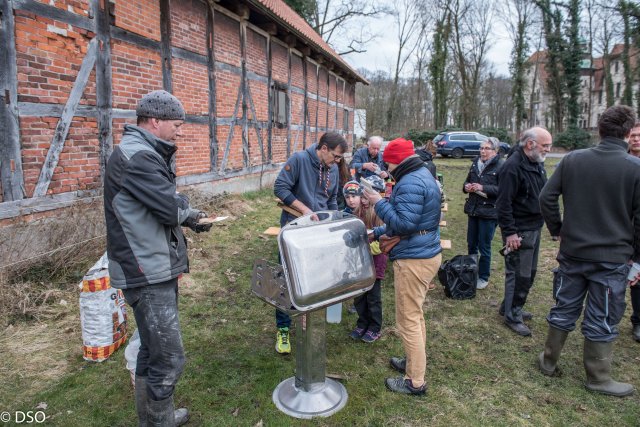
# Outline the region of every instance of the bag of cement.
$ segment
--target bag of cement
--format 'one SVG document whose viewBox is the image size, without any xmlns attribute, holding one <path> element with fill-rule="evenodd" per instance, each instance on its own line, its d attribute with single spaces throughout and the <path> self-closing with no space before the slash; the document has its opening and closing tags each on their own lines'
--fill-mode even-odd
<svg viewBox="0 0 640 427">
<path fill-rule="evenodd" d="M 108 260 L 106 252 L 92 268 L 88 271 L 79 285 L 81 293 L 79 299 L 83 346 L 83 356 L 85 360 L 101 362 L 106 359 L 126 341 L 126 322 L 127 318 L 124 297 L 120 290 L 111 288 L 108 271 Z"/>
</svg>

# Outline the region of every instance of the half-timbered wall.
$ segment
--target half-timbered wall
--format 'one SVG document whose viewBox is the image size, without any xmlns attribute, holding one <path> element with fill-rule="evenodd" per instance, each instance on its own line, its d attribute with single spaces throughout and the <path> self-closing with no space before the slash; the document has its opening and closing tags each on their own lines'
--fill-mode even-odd
<svg viewBox="0 0 640 427">
<path fill-rule="evenodd" d="M 184 104 L 187 114 L 183 137 L 178 141 L 177 172 L 179 185 L 217 185 L 229 179 L 276 171 L 291 154 L 317 141 L 320 135 L 329 130 L 343 133 L 352 142 L 355 85 L 325 67 L 320 56 L 297 50 L 295 45 L 247 21 L 248 14 L 239 16 L 211 1 L 185 0 L 0 0 L 0 225 L 6 224 L 9 219 L 25 215 L 55 215 L 58 208 L 101 197 L 101 185 L 106 159 L 120 139 L 125 123 L 135 123 L 135 106 L 140 97 L 150 91 L 163 88 L 175 94 Z M 287 92 L 287 126 L 278 126 L 270 120 L 274 104 L 270 87 L 275 86 Z M 344 110 L 350 112 L 348 129 L 344 129 Z"/>
</svg>

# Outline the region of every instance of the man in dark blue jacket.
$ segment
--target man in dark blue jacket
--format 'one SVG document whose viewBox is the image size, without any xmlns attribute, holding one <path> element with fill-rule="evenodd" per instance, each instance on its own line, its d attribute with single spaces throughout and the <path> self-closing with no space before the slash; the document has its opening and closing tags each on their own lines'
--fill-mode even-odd
<svg viewBox="0 0 640 427">
<path fill-rule="evenodd" d="M 341 160 L 348 147 L 344 138 L 337 133 L 329 132 L 323 135 L 317 144 L 313 144 L 305 150 L 293 154 L 281 170 L 274 184 L 274 194 L 286 205 L 305 215 L 324 210 L 338 210 L 337 197 L 339 189 L 339 172 L 336 163 Z M 285 313 L 276 309 L 276 324 L 277 328 L 276 351 L 282 354 L 287 354 L 291 352 L 289 333 L 291 318 Z M 296 217 L 283 210 L 281 216 L 280 222 L 281 228 Z"/>
<path fill-rule="evenodd" d="M 136 106 L 137 126 L 126 125 L 121 143 L 115 148 L 107 163 L 104 186 L 104 206 L 107 231 L 107 249 L 111 285 L 122 290 L 127 303 L 132 307 L 142 342 L 137 358 L 135 381 L 135 400 L 140 425 L 181 425 L 188 420 L 188 411 L 184 408 L 174 411 L 173 395 L 175 386 L 182 372 L 185 360 L 178 316 L 178 276 L 188 270 L 186 244 L 180 225 L 187 226 L 197 232 L 210 230 L 211 225 L 197 222 L 208 215 L 190 207 L 187 197 L 176 192 L 174 164 L 177 138 L 182 136 L 181 127 L 186 114 L 179 100 L 167 92 L 160 90 L 145 95 Z"/>
<path fill-rule="evenodd" d="M 412 141 L 399 138 L 390 142 L 384 152 L 384 161 L 389 165 L 388 169 L 396 182 L 389 200 L 383 199 L 378 192 L 366 190 L 363 194 L 375 208 L 376 215 L 384 222 L 383 226 L 374 228 L 374 237 L 379 240 L 382 235 L 403 237 L 388 254 L 393 262 L 396 311 L 396 327 L 403 343 L 405 357 L 391 357 L 390 362 L 391 366 L 404 375 L 384 380 L 386 387 L 393 392 L 412 395 L 425 395 L 427 386 L 425 381 L 426 367 L 426 329 L 423 306 L 431 281 L 436 275 L 441 263 L 441 250 L 439 228 L 440 214 L 440 191 L 435 179 L 425 167 L 422 161 L 415 153 Z"/>
<path fill-rule="evenodd" d="M 505 162 L 499 176 L 498 196 L 496 206 L 506 254 L 505 259 L 505 290 L 499 314 L 504 315 L 504 323 L 513 331 L 522 336 L 531 336 L 531 331 L 524 321 L 530 319 L 532 315 L 523 310 L 529 292 L 536 276 L 541 229 L 544 223 L 539 206 L 539 194 L 547 179 L 544 167 L 544 160 L 552 145 L 552 137 L 548 131 L 539 127 L 534 127 L 523 132 L 519 145 Z"/>
<path fill-rule="evenodd" d="M 380 153 L 381 145 L 383 141 L 382 137 L 378 136 L 373 136 L 368 139 L 366 146 L 362 147 L 355 152 L 350 166 L 355 170 L 355 180 L 359 182 L 361 177 L 366 178 L 373 175 L 377 175 L 384 179 L 388 178 L 388 174 L 382 158 L 382 153 Z"/>
<path fill-rule="evenodd" d="M 611 377 L 613 344 L 618 335 L 618 325 L 625 312 L 625 293 L 628 285 L 637 286 L 639 273 L 628 275 L 630 262 L 640 263 L 640 159 L 627 154 L 629 137 L 635 121 L 634 109 L 619 104 L 606 110 L 597 121 L 601 142 L 594 147 L 569 153 L 562 160 L 540 195 L 540 204 L 550 235 L 561 241 L 557 258 L 559 265 L 554 281 L 554 295 L 556 303 L 547 316 L 549 330 L 544 350 L 538 357 L 539 369 L 549 377 L 556 373 L 558 360 L 568 333 L 574 330 L 580 315 L 584 312 L 581 330 L 584 337 L 583 362 L 587 379 L 585 387 L 592 391 L 613 396 L 627 396 L 634 392 L 633 385 L 614 381 Z M 563 200 L 563 212 L 560 211 L 559 196 Z"/>
</svg>

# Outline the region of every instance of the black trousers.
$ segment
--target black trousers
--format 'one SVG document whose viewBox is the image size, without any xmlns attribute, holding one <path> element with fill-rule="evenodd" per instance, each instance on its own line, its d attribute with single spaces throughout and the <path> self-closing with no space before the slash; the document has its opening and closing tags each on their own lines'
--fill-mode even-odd
<svg viewBox="0 0 640 427">
<path fill-rule="evenodd" d="M 178 315 L 178 283 L 177 278 L 166 282 L 130 289 L 124 289 L 123 292 L 126 302 L 132 307 L 140 335 L 141 343 L 136 366 L 136 375 L 146 377 L 147 393 L 150 398 L 157 401 L 166 399 L 173 395 L 174 389 L 183 370 L 185 359 Z"/>
<path fill-rule="evenodd" d="M 527 299 L 529 291 L 533 285 L 537 270 L 538 257 L 540 242 L 540 229 L 529 231 L 523 231 L 518 234 L 522 237 L 520 250 L 511 252 L 505 256 L 505 290 L 500 312 L 504 312 L 505 321 L 509 323 L 519 323 L 523 322 L 522 315 L 522 311 Z M 503 237 L 503 243 L 507 242 Z"/>
<path fill-rule="evenodd" d="M 382 325 L 382 311 L 381 288 L 381 279 L 376 279 L 372 289 L 356 298 L 355 297 L 354 304 L 358 314 L 357 327 L 373 332 L 380 332 Z"/>
<path fill-rule="evenodd" d="M 635 286 L 630 287 L 630 293 L 633 312 L 631 316 L 631 321 L 632 325 L 640 325 L 640 284 L 636 284 Z"/>
</svg>

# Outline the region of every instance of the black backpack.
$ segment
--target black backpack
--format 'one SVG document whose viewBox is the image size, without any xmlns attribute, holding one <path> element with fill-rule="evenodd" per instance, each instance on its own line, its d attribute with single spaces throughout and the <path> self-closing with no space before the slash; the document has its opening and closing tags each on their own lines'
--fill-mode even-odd
<svg viewBox="0 0 640 427">
<path fill-rule="evenodd" d="M 438 272 L 438 278 L 443 287 L 446 296 L 453 299 L 471 299 L 475 297 L 478 277 L 478 255 L 457 255 L 442 264 Z"/>
</svg>

